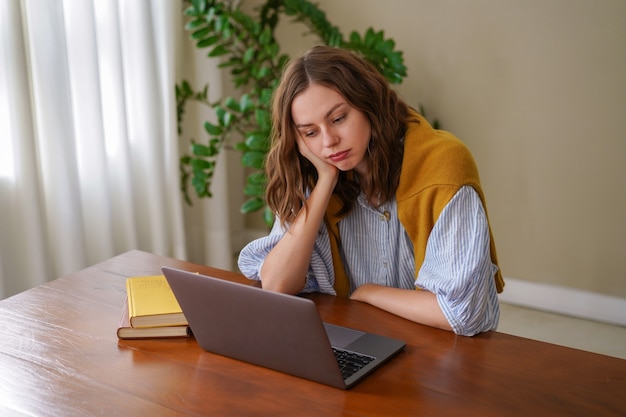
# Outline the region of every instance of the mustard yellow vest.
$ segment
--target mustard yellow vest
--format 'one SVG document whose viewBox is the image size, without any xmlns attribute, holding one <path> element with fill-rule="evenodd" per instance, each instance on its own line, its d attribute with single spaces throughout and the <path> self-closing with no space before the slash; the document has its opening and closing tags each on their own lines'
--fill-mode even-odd
<svg viewBox="0 0 626 417">
<path fill-rule="evenodd" d="M 405 138 L 404 153 L 399 184 L 396 194 L 398 217 L 413 244 L 415 261 L 415 277 L 419 271 L 424 261 L 427 242 L 434 225 L 443 209 L 462 186 L 468 185 L 473 187 L 480 197 L 486 212 L 486 202 L 480 183 L 478 171 L 472 155 L 464 144 L 453 135 L 445 131 L 433 129 L 423 117 L 411 110 Z M 342 217 L 335 215 L 341 207 L 339 199 L 333 194 L 326 212 L 325 221 L 329 232 L 335 277 L 334 288 L 338 295 L 347 297 L 350 290 L 350 284 L 341 260 L 340 249 L 340 240 L 338 224 Z M 499 268 L 494 277 L 497 291 L 503 292 L 504 282 Z M 490 228 L 490 241 L 491 259 L 494 264 L 498 265 L 493 235 Z"/>
</svg>

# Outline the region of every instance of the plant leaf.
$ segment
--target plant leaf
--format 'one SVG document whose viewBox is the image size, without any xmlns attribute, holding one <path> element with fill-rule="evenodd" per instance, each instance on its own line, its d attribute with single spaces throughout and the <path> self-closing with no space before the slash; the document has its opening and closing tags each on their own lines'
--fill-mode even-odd
<svg viewBox="0 0 626 417">
<path fill-rule="evenodd" d="M 248 151 L 243 153 L 241 161 L 244 166 L 258 169 L 262 169 L 264 164 L 265 157 L 265 153 L 258 151 Z"/>
<path fill-rule="evenodd" d="M 264 209 L 263 216 L 264 223 L 271 228 L 275 220 L 275 216 L 274 214 L 269 207 L 269 206 L 266 205 Z"/>
<path fill-rule="evenodd" d="M 265 192 L 265 188 L 262 184 L 257 184 L 247 183 L 244 187 L 244 194 L 248 196 L 259 197 L 263 197 Z"/>
<path fill-rule="evenodd" d="M 211 51 L 208 54 L 209 57 L 215 57 L 225 55 L 229 53 L 228 49 L 223 45 L 219 45 L 216 47 Z"/>
<path fill-rule="evenodd" d="M 239 112 L 240 112 L 240 106 L 238 101 L 231 97 L 227 97 L 224 103 L 226 107 L 234 111 Z"/>
<path fill-rule="evenodd" d="M 268 139 L 264 133 L 260 132 L 254 132 L 246 137 L 245 143 L 249 149 L 263 151 L 267 149 Z"/>
<path fill-rule="evenodd" d="M 216 135 L 214 136 L 220 135 L 223 133 L 223 129 L 219 126 L 217 126 L 207 121 L 206 121 L 204 125 L 205 130 L 206 130 L 209 135 Z"/>
<path fill-rule="evenodd" d="M 213 45 L 218 41 L 220 40 L 219 36 L 209 36 L 211 37 L 204 38 L 198 41 L 196 45 L 200 49 L 212 46 Z"/>
<path fill-rule="evenodd" d="M 261 199 L 257 197 L 253 197 L 244 202 L 240 209 L 241 213 L 246 214 L 246 213 L 250 213 L 256 211 L 260 209 L 264 206 L 264 201 Z"/>
</svg>

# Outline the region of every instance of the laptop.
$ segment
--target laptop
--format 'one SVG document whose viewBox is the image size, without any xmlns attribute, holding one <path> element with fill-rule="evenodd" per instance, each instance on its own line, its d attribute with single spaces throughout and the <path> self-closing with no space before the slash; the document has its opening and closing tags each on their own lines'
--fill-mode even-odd
<svg viewBox="0 0 626 417">
<path fill-rule="evenodd" d="M 342 389 L 350 388 L 404 348 L 406 342 L 386 337 L 322 322 L 314 302 L 306 298 L 268 291 L 260 288 L 164 266 L 162 271 L 174 293 L 197 341 L 204 350 Z"/>
</svg>

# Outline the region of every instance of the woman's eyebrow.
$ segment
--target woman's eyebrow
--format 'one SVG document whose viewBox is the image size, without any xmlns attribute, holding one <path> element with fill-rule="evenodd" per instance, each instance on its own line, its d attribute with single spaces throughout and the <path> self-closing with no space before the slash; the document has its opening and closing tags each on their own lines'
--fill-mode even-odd
<svg viewBox="0 0 626 417">
<path fill-rule="evenodd" d="M 344 105 L 345 104 L 344 102 L 340 102 L 330 108 L 328 112 L 326 113 L 325 118 L 327 118 L 338 108 Z M 307 127 L 312 125 L 312 123 L 305 123 L 303 124 L 296 124 L 295 127 L 298 128 Z"/>
</svg>

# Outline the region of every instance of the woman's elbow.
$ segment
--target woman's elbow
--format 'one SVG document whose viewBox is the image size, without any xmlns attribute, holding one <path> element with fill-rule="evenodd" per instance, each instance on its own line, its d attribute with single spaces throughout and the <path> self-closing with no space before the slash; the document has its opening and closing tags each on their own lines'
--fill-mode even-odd
<svg viewBox="0 0 626 417">
<path fill-rule="evenodd" d="M 265 279 L 261 278 L 261 285 L 263 289 L 274 292 L 282 293 L 286 294 L 295 295 L 299 293 L 303 290 L 305 283 L 303 279 L 301 283 L 296 280 L 276 279 Z"/>
<path fill-rule="evenodd" d="M 458 335 L 471 337 L 484 332 L 495 330 L 497 327 L 499 319 L 499 307 L 494 308 L 487 312 L 476 312 L 467 316 L 469 318 L 465 320 L 459 320 L 453 328 L 454 333 Z"/>
</svg>

